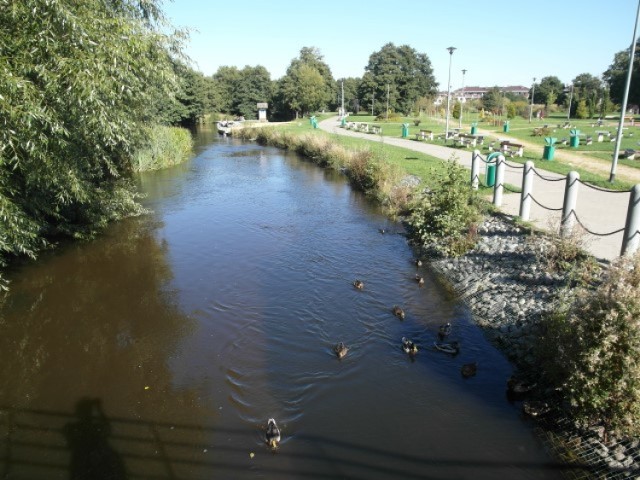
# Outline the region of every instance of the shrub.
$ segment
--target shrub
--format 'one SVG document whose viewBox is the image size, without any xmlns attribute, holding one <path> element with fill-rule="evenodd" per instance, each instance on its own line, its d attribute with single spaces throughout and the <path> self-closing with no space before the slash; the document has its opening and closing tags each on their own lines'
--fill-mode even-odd
<svg viewBox="0 0 640 480">
<path fill-rule="evenodd" d="M 586 425 L 601 424 L 605 429 L 605 434 L 612 433 L 628 435 L 640 435 L 640 255 L 621 259 L 611 267 L 606 278 L 596 289 L 581 289 L 572 302 L 565 301 L 563 308 L 546 321 L 546 333 L 542 340 L 542 360 L 546 371 L 554 385 L 560 388 L 574 417 Z"/>
<path fill-rule="evenodd" d="M 413 121 L 413 122 L 415 126 L 419 126 L 421 122 L 422 121 L 418 118 L 415 118 Z"/>
<path fill-rule="evenodd" d="M 436 180 L 436 184 L 432 191 L 423 194 L 413 206 L 413 211 L 409 220 L 412 237 L 420 243 L 439 254 L 454 256 L 460 255 L 472 248 L 476 241 L 477 229 L 473 227 L 482 215 L 483 205 L 476 193 L 469 184 L 467 171 L 453 159 L 448 162 L 446 173 L 440 178 Z"/>
<path fill-rule="evenodd" d="M 187 159 L 192 151 L 193 141 L 190 132 L 183 128 L 156 125 L 152 127 L 147 127 L 147 136 L 148 140 L 145 145 L 134 153 L 132 161 L 132 169 L 137 172 L 161 169 L 178 164 Z"/>
</svg>

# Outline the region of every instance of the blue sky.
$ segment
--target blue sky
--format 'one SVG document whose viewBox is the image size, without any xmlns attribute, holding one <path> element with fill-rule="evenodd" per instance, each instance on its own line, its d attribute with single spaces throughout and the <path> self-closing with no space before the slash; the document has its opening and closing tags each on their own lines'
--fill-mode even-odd
<svg viewBox="0 0 640 480">
<path fill-rule="evenodd" d="M 466 86 L 520 85 L 529 86 L 533 78 L 554 75 L 567 84 L 581 72 L 600 76 L 612 62 L 615 53 L 627 48 L 631 43 L 638 4 L 636 0 L 611 0 L 607 2 L 587 0 L 444 0 L 366 1 L 332 0 L 165 0 L 164 9 L 173 26 L 192 29 L 187 52 L 194 62 L 194 67 L 209 76 L 223 65 L 242 67 L 263 65 L 274 79 L 280 78 L 302 47 L 318 47 L 335 78 L 362 75 L 370 55 L 389 42 L 399 45 L 406 44 L 429 57 L 441 89 L 446 89 L 449 66 L 449 45 L 457 48 L 451 59 L 451 84 L 454 89 L 462 86 L 462 68 L 467 70 L 463 80 Z"/>
</svg>

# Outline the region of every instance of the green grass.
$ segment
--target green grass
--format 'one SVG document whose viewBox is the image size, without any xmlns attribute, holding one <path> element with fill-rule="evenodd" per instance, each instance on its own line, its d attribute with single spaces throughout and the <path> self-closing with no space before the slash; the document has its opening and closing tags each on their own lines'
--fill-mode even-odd
<svg viewBox="0 0 640 480">
<path fill-rule="evenodd" d="M 309 119 L 305 118 L 293 122 L 275 127 L 291 133 L 313 133 L 318 135 L 331 136 L 336 143 L 352 149 L 372 149 L 382 153 L 387 161 L 402 168 L 406 173 L 417 176 L 429 185 L 429 178 L 444 171 L 444 162 L 440 159 L 408 149 L 362 139 L 332 134 L 311 127 Z M 556 160 L 546 161 L 541 159 L 544 142 L 543 138 L 530 136 L 525 139 L 539 139 L 540 151 L 535 153 L 525 147 L 524 158 L 515 157 L 507 159 L 510 162 L 523 164 L 528 160 L 534 161 L 535 167 L 566 176 L 571 171 L 577 171 L 580 175 L 581 180 L 603 188 L 614 190 L 629 190 L 633 183 L 617 180 L 614 184 L 610 183 L 607 177 Z M 401 138 L 401 123 L 410 123 L 410 138 L 415 138 L 415 133 L 422 129 L 431 130 L 436 134 L 444 132 L 444 125 L 432 119 L 423 119 L 417 128 L 413 123 L 413 117 L 404 117 L 401 122 L 377 122 L 372 115 L 350 115 L 349 121 L 374 124 L 382 127 L 383 136 Z M 526 118 L 510 122 L 517 133 L 520 126 L 521 137 L 513 135 L 511 130 L 508 135 L 517 138 L 525 138 L 522 128 L 525 123 L 529 136 L 532 129 Z M 485 145 L 478 147 L 483 155 L 489 154 L 488 145 L 492 139 L 485 139 Z M 594 131 L 599 128 L 584 127 L 590 120 L 581 120 L 577 127 L 581 131 L 588 128 Z M 553 118 L 543 120 L 550 124 L 554 121 L 556 125 L 563 119 Z M 620 160 L 620 164 L 634 164 L 631 160 Z M 556 152 L 571 147 L 556 146 Z M 492 127 L 496 131 L 502 131 L 502 127 Z M 329 118 L 336 115 L 328 114 L 322 118 Z M 485 124 L 480 123 L 479 128 L 485 129 Z M 435 139 L 433 143 L 444 143 Z M 461 151 L 469 151 L 460 146 Z M 455 128 L 459 124 L 455 119 Z M 538 121 L 533 120 L 531 126 Z"/>
</svg>

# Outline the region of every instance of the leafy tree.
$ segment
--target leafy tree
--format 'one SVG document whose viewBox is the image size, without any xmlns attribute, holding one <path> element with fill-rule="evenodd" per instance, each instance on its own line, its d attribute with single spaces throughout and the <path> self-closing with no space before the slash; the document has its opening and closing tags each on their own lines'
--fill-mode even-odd
<svg viewBox="0 0 640 480">
<path fill-rule="evenodd" d="M 279 87 L 283 102 L 290 112 L 295 112 L 296 118 L 300 113 L 305 114 L 319 109 L 328 107 L 331 101 L 335 107 L 335 99 L 336 85 L 329 68 L 324 62 L 320 53 L 316 48 L 303 47 L 298 58 L 293 59 L 287 70 L 286 74 L 281 80 Z"/>
<path fill-rule="evenodd" d="M 461 110 L 461 103 L 458 101 L 456 101 L 453 106 L 452 112 L 452 116 L 454 119 L 458 119 L 460 118 Z"/>
<path fill-rule="evenodd" d="M 482 105 L 484 109 L 490 111 L 494 114 L 498 114 L 501 113 L 505 102 L 503 94 L 500 88 L 496 86 L 494 86 L 487 91 L 482 98 Z"/>
<path fill-rule="evenodd" d="M 241 74 L 238 68 L 234 66 L 221 66 L 213 76 L 213 78 L 220 101 L 219 106 L 219 112 L 232 113 L 235 87 L 240 79 Z"/>
<path fill-rule="evenodd" d="M 427 54 L 421 53 L 406 45 L 396 46 L 392 43 L 388 43 L 379 50 L 371 55 L 358 91 L 359 98 L 366 104 L 370 106 L 373 99 L 375 114 L 386 110 L 387 96 L 389 101 L 389 108 L 394 111 L 409 113 L 414 107 L 415 103 L 420 97 L 433 96 L 436 92 L 437 84 L 433 75 L 433 70 Z"/>
<path fill-rule="evenodd" d="M 562 103 L 565 97 L 564 92 L 565 88 L 563 83 L 555 76 L 548 76 L 541 79 L 540 84 L 536 85 L 534 103 L 545 104 L 547 108 L 556 103 Z"/>
<path fill-rule="evenodd" d="M 587 106 L 587 102 L 585 99 L 581 99 L 577 102 L 576 111 L 576 117 L 579 119 L 584 119 L 589 117 L 589 111 Z"/>
<path fill-rule="evenodd" d="M 615 54 L 613 62 L 603 74 L 604 81 L 608 84 L 611 100 L 616 103 L 621 104 L 623 99 L 627 73 L 629 64 L 630 49 L 626 49 Z M 629 87 L 628 102 L 631 104 L 640 104 L 640 50 L 637 43 L 632 68 L 632 73 L 631 82 Z"/>
<path fill-rule="evenodd" d="M 22 0 L 18 2 L 0 1 L 0 125 L 0 251 L 2 255 L 32 255 L 49 240 L 61 235 L 84 237 L 95 232 L 111 220 L 139 211 L 133 192 L 124 181 L 131 169 L 131 155 L 144 139 L 143 123 L 153 120 L 151 105 L 156 104 L 159 94 L 171 98 L 178 88 L 169 53 L 179 47 L 175 38 L 165 35 L 157 1 L 101 0 L 60 0 L 54 1 Z"/>
<path fill-rule="evenodd" d="M 270 74 L 265 67 L 261 66 L 251 67 L 246 65 L 240 72 L 240 76 L 235 86 L 232 102 L 232 114 L 254 119 L 257 118 L 257 109 L 256 104 L 260 102 L 269 102 L 272 94 Z"/>
</svg>

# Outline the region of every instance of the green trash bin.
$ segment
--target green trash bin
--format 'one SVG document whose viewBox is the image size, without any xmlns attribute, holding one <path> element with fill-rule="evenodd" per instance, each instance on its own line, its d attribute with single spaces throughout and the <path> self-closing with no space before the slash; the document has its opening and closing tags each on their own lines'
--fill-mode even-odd
<svg viewBox="0 0 640 480">
<path fill-rule="evenodd" d="M 543 155 L 543 159 L 546 160 L 553 160 L 555 151 L 555 147 L 552 145 L 546 145 L 545 147 L 544 145 Z"/>
<path fill-rule="evenodd" d="M 507 121 L 505 121 L 503 127 L 503 131 L 504 133 L 508 133 L 509 131 L 509 122 Z"/>
<path fill-rule="evenodd" d="M 496 177 L 496 163 L 491 162 L 493 163 L 487 163 L 486 166 L 486 180 L 485 182 L 487 187 L 492 187 L 495 185 Z"/>
<path fill-rule="evenodd" d="M 579 145 L 579 136 L 577 135 L 575 135 L 570 137 L 570 147 L 577 148 Z"/>
<path fill-rule="evenodd" d="M 342 117 L 341 121 L 341 125 L 343 128 L 346 124 L 346 117 Z"/>
<path fill-rule="evenodd" d="M 471 125 L 471 129 L 470 133 L 473 135 L 477 134 L 477 123 L 472 123 Z"/>
<path fill-rule="evenodd" d="M 402 138 L 408 138 L 409 134 L 409 124 L 407 123 L 403 123 L 402 126 Z"/>
<path fill-rule="evenodd" d="M 316 129 L 318 128 L 318 123 L 316 118 L 314 116 L 312 123 L 313 128 Z"/>
<path fill-rule="evenodd" d="M 316 118 L 315 116 L 311 116 L 309 119 L 310 123 L 310 125 L 312 125 L 313 127 Z"/>
</svg>

